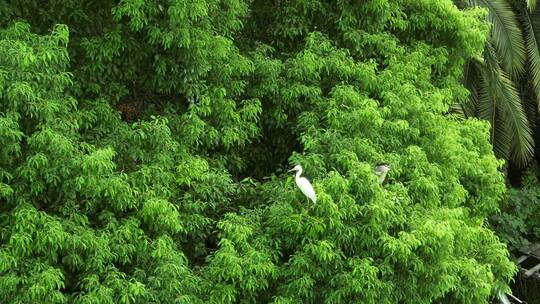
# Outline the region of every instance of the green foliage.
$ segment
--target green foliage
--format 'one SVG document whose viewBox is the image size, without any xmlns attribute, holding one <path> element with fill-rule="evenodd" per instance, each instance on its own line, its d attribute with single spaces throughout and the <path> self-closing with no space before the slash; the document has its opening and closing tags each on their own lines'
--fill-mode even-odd
<svg viewBox="0 0 540 304">
<path fill-rule="evenodd" d="M 489 125 L 476 119 L 462 121 L 446 114 L 454 102 L 468 95 L 459 82 L 465 60 L 481 54 L 487 31 L 481 10 L 459 11 L 450 1 L 386 0 L 324 2 L 320 1 L 155 1 L 133 0 L 118 3 L 70 1 L 42 6 L 36 1 L 15 1 L 0 7 L 0 15 L 10 17 L 0 33 L 0 279 L 0 303 L 488 303 L 494 290 L 505 289 L 515 270 L 504 244 L 487 228 L 485 219 L 497 211 L 505 192 L 504 179 L 489 142 Z M 310 209 L 290 177 L 282 173 L 287 165 L 302 164 L 318 195 L 317 205 Z M 372 171 L 374 165 L 382 160 L 393 164 L 383 188 Z"/>
<path fill-rule="evenodd" d="M 537 125 L 540 90 L 540 50 L 538 42 L 540 35 L 540 10 L 536 10 L 536 1 L 512 0 L 453 0 L 456 4 L 463 8 L 480 7 L 484 8 L 488 11 L 487 20 L 491 26 L 489 38 L 485 45 L 483 57 L 472 57 L 465 66 L 464 83 L 471 92 L 470 100 L 465 102 L 461 101 L 457 111 L 465 117 L 477 117 L 490 122 L 491 126 L 490 136 L 497 157 L 511 162 L 519 167 L 524 168 L 532 159 L 535 153 L 534 148 L 533 131 Z"/>
<path fill-rule="evenodd" d="M 521 249 L 529 245 L 540 238 L 540 228 L 537 223 L 540 223 L 540 190 L 537 169 L 529 169 L 523 180 L 523 186 L 520 188 L 511 188 L 508 194 L 508 198 L 502 206 L 500 214 L 493 216 L 492 222 L 498 234 L 514 249 Z"/>
</svg>

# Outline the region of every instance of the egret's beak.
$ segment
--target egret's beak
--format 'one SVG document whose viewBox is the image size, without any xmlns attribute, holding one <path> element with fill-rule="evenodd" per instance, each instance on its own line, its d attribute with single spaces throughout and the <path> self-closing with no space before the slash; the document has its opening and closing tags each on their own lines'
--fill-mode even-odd
<svg viewBox="0 0 540 304">
<path fill-rule="evenodd" d="M 287 171 L 288 172 L 292 172 L 296 171 L 294 168 Z"/>
</svg>

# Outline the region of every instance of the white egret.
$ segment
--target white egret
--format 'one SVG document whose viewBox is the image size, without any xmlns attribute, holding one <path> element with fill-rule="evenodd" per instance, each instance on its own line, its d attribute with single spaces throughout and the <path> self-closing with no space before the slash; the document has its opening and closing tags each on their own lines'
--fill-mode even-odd
<svg viewBox="0 0 540 304">
<path fill-rule="evenodd" d="M 375 167 L 375 174 L 378 175 L 379 179 L 379 183 L 382 184 L 384 181 L 388 172 L 390 169 L 390 165 L 384 164 L 382 164 Z"/>
<path fill-rule="evenodd" d="M 303 194 L 315 204 L 316 202 L 316 195 L 314 190 L 311 184 L 307 178 L 299 176 L 303 173 L 303 168 L 299 165 L 297 165 L 292 169 L 287 172 L 292 172 L 296 171 L 295 180 L 296 184 Z"/>
</svg>

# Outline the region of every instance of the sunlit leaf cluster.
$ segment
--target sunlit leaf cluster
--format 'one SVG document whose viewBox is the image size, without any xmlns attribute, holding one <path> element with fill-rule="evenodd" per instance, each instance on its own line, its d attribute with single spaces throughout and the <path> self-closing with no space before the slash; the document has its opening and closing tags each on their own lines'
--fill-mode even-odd
<svg viewBox="0 0 540 304">
<path fill-rule="evenodd" d="M 487 303 L 497 290 L 505 290 L 515 270 L 506 248 L 486 225 L 486 218 L 496 212 L 506 189 L 489 141 L 489 125 L 476 119 L 460 120 L 448 114 L 450 105 L 469 96 L 460 81 L 466 59 L 481 54 L 488 30 L 482 10 L 459 11 L 450 0 L 286 1 L 201 0 L 189 1 L 123 0 L 115 3 L 107 1 L 52 1 L 45 7 L 38 1 L 13 1 L 1 7 L 0 59 L 0 302 L 19 303 Z M 292 165 L 301 163 L 317 194 L 317 204 L 312 207 L 284 171 Z M 393 165 L 385 183 L 381 186 L 372 168 L 381 161 Z"/>
</svg>

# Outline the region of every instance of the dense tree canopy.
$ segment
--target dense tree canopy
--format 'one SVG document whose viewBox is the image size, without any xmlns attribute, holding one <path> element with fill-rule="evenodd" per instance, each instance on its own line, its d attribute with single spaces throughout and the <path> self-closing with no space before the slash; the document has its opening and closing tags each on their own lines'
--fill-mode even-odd
<svg viewBox="0 0 540 304">
<path fill-rule="evenodd" d="M 482 10 L 459 11 L 450 0 L 281 1 L 203 0 L 47 1 L 14 1 L 1 5 L 0 64 L 0 302 L 19 303 L 485 303 L 499 289 L 503 289 L 516 270 L 503 243 L 486 227 L 486 217 L 496 212 L 506 187 L 489 142 L 489 125 L 476 119 L 460 120 L 447 114 L 450 105 L 469 96 L 460 82 L 466 59 L 481 55 L 488 30 Z M 302 164 L 318 195 L 317 205 L 310 206 L 284 170 L 293 164 Z M 372 166 L 385 161 L 393 166 L 384 185 L 379 185 Z"/>
</svg>

